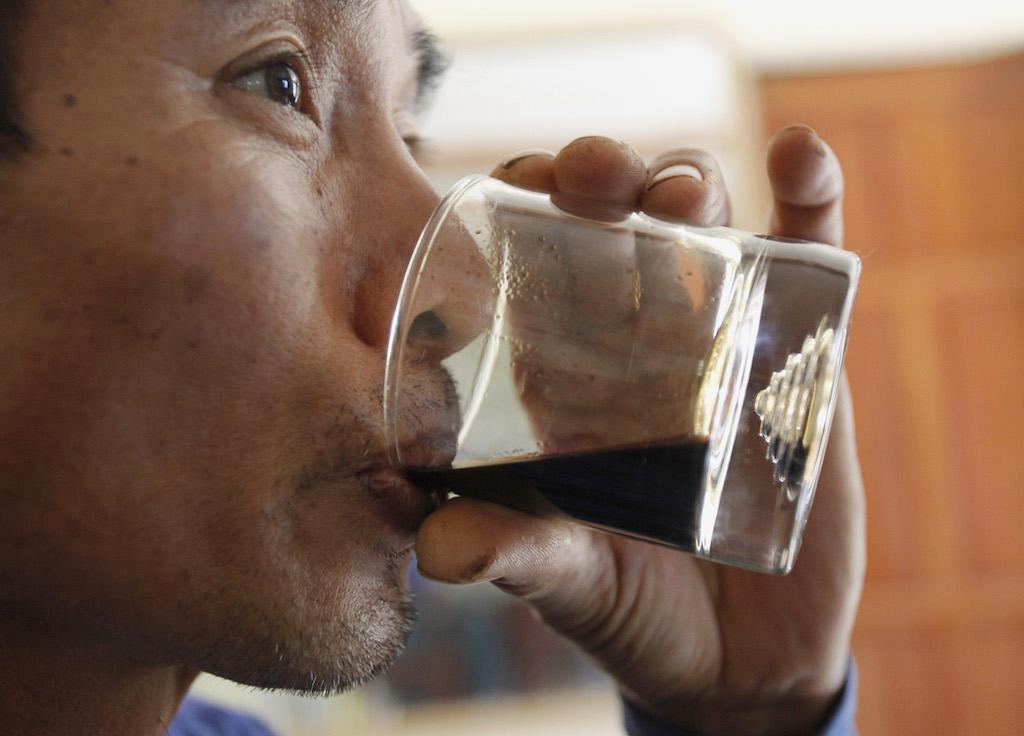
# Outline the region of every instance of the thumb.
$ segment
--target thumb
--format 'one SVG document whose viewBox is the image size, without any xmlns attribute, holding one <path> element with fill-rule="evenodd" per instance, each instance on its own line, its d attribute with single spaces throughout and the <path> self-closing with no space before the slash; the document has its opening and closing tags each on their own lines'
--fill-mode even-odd
<svg viewBox="0 0 1024 736">
<path fill-rule="evenodd" d="M 467 498 L 458 498 L 448 502 L 425 520 L 418 534 L 416 553 L 420 572 L 426 578 L 456 584 L 492 582 L 508 592 L 527 600 L 536 607 L 546 621 L 564 634 L 577 638 L 586 633 L 579 630 L 604 617 L 603 604 L 613 598 L 609 594 L 612 567 L 605 546 L 598 544 L 589 530 L 561 520 L 533 516 L 485 501 Z"/>
<path fill-rule="evenodd" d="M 587 651 L 638 702 L 669 702 L 681 692 L 697 690 L 715 680 L 722 657 L 712 625 L 715 615 L 708 597 L 693 596 L 703 586 L 698 566 L 682 564 L 679 552 L 609 535 L 556 519 L 536 517 L 478 499 L 460 498 L 449 502 L 425 520 L 415 545 L 421 573 L 426 577 L 449 583 L 471 583 L 488 581 L 529 602 L 549 626 Z"/>
</svg>

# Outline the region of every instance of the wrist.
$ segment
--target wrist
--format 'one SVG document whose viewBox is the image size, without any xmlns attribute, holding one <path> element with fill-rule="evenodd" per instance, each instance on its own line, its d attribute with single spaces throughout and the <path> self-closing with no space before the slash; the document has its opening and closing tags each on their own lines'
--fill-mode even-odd
<svg viewBox="0 0 1024 736">
<path fill-rule="evenodd" d="M 843 702 L 846 685 L 841 685 L 828 692 L 806 696 L 790 696 L 755 704 L 748 700 L 729 702 L 724 701 L 678 704 L 662 707 L 653 707 L 624 694 L 627 705 L 627 724 L 636 724 L 636 728 L 627 729 L 629 733 L 699 736 L 818 736 L 833 717 L 838 705 Z"/>
<path fill-rule="evenodd" d="M 702 736 L 722 736 L 740 734 L 747 736 L 813 736 L 819 733 L 837 697 L 838 693 L 828 697 L 782 701 L 768 705 L 712 711 L 697 714 L 698 718 L 691 730 Z"/>
</svg>

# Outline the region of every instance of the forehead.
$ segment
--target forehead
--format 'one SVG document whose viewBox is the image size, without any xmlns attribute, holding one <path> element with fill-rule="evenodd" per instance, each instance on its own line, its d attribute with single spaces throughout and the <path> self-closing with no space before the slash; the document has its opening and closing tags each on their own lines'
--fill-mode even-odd
<svg viewBox="0 0 1024 736">
<path fill-rule="evenodd" d="M 47 27 L 55 44 L 46 44 L 57 52 L 62 42 L 52 36 L 82 37 L 92 49 L 113 51 L 143 47 L 172 62 L 181 58 L 175 51 L 184 51 L 214 44 L 230 45 L 234 34 L 291 27 L 300 32 L 304 40 L 319 43 L 336 39 L 347 47 L 398 43 L 417 28 L 420 22 L 404 0 L 102 0 L 33 0 L 27 4 L 31 19 Z M 0 0 L 0 15 L 5 1 Z"/>
<path fill-rule="evenodd" d="M 228 22 L 242 23 L 268 19 L 312 19 L 325 31 L 357 33 L 374 24 L 389 26 L 408 26 L 417 22 L 417 18 L 405 0 L 183 0 L 184 9 L 207 15 L 214 14 Z M 157 0 L 157 5 L 163 5 L 162 0 Z"/>
<path fill-rule="evenodd" d="M 259 11 L 275 7 L 279 8 L 306 9 L 314 8 L 326 11 L 337 11 L 357 14 L 370 12 L 376 7 L 382 5 L 396 5 L 405 4 L 389 0 L 190 0 L 195 4 L 211 8 L 237 12 L 248 12 Z"/>
</svg>

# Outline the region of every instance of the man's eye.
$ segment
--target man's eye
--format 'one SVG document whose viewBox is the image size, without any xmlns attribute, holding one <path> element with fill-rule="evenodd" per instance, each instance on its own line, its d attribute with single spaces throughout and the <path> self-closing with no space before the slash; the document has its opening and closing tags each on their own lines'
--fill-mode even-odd
<svg viewBox="0 0 1024 736">
<path fill-rule="evenodd" d="M 300 77 L 293 67 L 285 62 L 274 62 L 243 75 L 234 80 L 233 85 L 240 89 L 260 94 L 273 101 L 296 110 L 301 110 L 303 101 Z"/>
</svg>

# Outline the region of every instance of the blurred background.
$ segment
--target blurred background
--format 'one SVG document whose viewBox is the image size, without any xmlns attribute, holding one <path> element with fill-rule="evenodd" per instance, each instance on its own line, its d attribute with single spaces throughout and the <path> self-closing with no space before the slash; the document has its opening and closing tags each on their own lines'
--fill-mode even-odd
<svg viewBox="0 0 1024 736">
<path fill-rule="evenodd" d="M 776 2 L 676 0 L 420 0 L 413 3 L 450 50 L 454 62 L 425 127 L 432 151 L 427 169 L 440 190 L 471 172 L 485 172 L 520 148 L 559 147 L 580 135 L 599 133 L 627 140 L 646 156 L 680 145 L 705 146 L 720 158 L 733 195 L 735 226 L 763 231 L 770 207 L 762 165 L 766 141 L 775 130 L 795 122 L 813 126 L 838 153 L 846 174 L 847 247 L 863 256 L 864 270 L 848 355 L 868 497 L 870 564 L 853 644 L 861 675 L 859 726 L 864 734 L 1024 734 L 1024 454 L 1024 396 L 1019 389 L 1024 352 L 1024 2 Z M 209 697 L 260 714 L 283 734 L 446 734 L 621 734 L 617 699 L 609 682 L 568 646 L 551 635 L 522 606 L 486 586 L 454 590 L 413 578 L 422 618 L 405 656 L 387 678 L 340 698 L 312 701 L 254 693 L 208 677 L 198 687 Z"/>
</svg>

